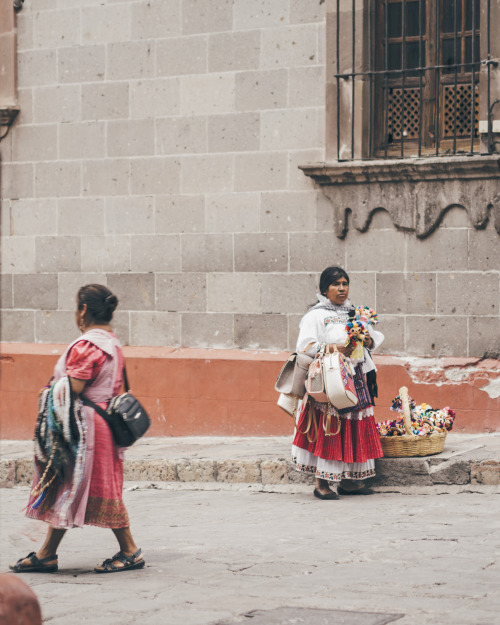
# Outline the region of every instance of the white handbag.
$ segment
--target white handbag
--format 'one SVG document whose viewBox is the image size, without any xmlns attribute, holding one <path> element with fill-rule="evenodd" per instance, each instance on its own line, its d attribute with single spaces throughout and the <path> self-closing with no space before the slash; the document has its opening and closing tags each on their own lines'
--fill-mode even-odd
<svg viewBox="0 0 500 625">
<path fill-rule="evenodd" d="M 338 410 L 346 408 L 352 407 L 358 404 L 358 399 L 355 387 L 353 373 L 350 365 L 347 359 L 338 351 L 336 345 L 333 352 L 327 351 L 322 358 L 322 365 L 323 381 L 326 395 L 329 402 Z"/>
<path fill-rule="evenodd" d="M 298 403 L 301 398 L 295 395 L 280 393 L 277 403 L 278 406 L 288 414 L 293 417 L 295 417 L 296 412 L 298 405 Z"/>
</svg>

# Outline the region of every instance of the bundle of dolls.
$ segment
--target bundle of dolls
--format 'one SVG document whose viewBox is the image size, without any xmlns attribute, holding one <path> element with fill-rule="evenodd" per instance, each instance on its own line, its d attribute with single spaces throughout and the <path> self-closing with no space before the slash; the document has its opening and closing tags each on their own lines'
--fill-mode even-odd
<svg viewBox="0 0 500 625">
<path fill-rule="evenodd" d="M 439 410 L 432 409 L 432 407 L 425 403 L 417 405 L 413 399 L 409 397 L 412 434 L 416 436 L 424 436 L 428 434 L 441 433 L 452 430 L 455 417 L 454 411 L 449 407 L 445 407 Z M 404 436 L 406 432 L 402 413 L 403 411 L 401 399 L 399 394 L 392 403 L 391 410 L 399 413 L 397 417 L 393 420 L 387 420 L 376 424 L 380 436 Z"/>
<path fill-rule="evenodd" d="M 350 316 L 349 320 L 346 326 L 347 337 L 345 345 L 346 347 L 350 345 L 354 347 L 350 359 L 355 362 L 363 360 L 363 341 L 368 333 L 368 325 L 374 325 L 378 323 L 378 315 L 374 309 L 365 306 L 356 308 L 354 312 L 354 316 Z"/>
</svg>

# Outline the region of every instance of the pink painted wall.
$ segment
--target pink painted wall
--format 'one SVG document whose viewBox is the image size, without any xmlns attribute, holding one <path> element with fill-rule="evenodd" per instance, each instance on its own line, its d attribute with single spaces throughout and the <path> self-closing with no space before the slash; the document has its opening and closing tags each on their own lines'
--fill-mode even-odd
<svg viewBox="0 0 500 625">
<path fill-rule="evenodd" d="M 128 374 L 133 391 L 144 404 L 152 419 L 151 436 L 221 435 L 242 436 L 292 435 L 293 421 L 276 406 L 277 394 L 274 390 L 275 379 L 288 354 L 284 352 L 144 347 L 125 347 Z M 391 417 L 389 406 L 401 386 L 406 385 L 417 403 L 427 402 L 435 408 L 450 406 L 457 412 L 455 430 L 465 432 L 484 432 L 500 430 L 500 389 L 500 361 L 468 358 L 413 359 L 378 355 L 375 359 L 378 369 L 379 396 L 376 408 L 376 419 L 380 421 Z M 0 436 L 4 439 L 28 439 L 32 437 L 37 408 L 38 391 L 50 378 L 53 366 L 65 347 L 61 345 L 5 343 L 0 345 Z"/>
</svg>

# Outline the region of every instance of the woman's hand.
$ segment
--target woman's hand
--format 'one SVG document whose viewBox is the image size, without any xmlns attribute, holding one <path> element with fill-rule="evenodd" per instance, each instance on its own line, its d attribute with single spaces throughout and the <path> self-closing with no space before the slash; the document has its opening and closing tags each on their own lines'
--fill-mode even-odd
<svg viewBox="0 0 500 625">
<path fill-rule="evenodd" d="M 372 338 L 368 333 L 363 340 L 363 345 L 369 349 L 373 348 L 374 342 Z"/>
<path fill-rule="evenodd" d="M 334 351 L 333 350 L 335 346 L 339 352 L 348 357 L 352 354 L 354 347 L 351 343 L 347 346 L 346 346 L 339 344 L 329 344 L 330 351 Z"/>
</svg>

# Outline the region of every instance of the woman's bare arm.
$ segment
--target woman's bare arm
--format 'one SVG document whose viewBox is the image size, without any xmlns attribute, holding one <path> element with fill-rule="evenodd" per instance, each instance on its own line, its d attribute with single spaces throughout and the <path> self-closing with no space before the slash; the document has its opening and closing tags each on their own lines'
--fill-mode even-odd
<svg viewBox="0 0 500 625">
<path fill-rule="evenodd" d="M 70 382 L 73 393 L 78 396 L 82 393 L 86 384 L 87 380 L 83 380 L 75 378 L 69 377 Z"/>
</svg>

